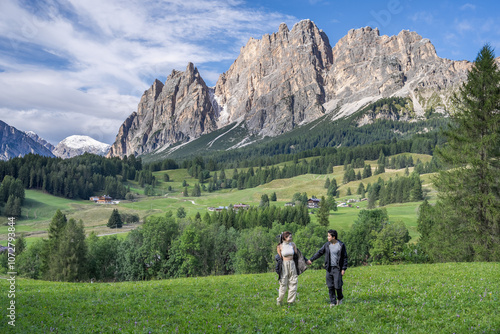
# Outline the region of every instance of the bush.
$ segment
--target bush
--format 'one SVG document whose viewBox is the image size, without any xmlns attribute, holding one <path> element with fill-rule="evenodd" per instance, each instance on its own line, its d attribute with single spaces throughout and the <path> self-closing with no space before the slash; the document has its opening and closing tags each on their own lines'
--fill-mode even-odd
<svg viewBox="0 0 500 334">
<path fill-rule="evenodd" d="M 393 262 L 401 260 L 400 256 L 402 253 L 406 244 L 410 239 L 409 232 L 404 223 L 400 222 L 392 223 L 389 222 L 384 224 L 382 229 L 378 233 L 374 231 L 375 239 L 372 243 L 372 247 L 370 250 L 372 261 L 379 264 L 389 264 Z"/>
</svg>

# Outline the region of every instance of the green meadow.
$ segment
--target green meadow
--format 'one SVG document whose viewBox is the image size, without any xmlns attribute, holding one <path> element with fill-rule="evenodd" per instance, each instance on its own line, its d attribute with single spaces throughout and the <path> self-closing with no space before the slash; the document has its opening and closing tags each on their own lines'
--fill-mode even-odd
<svg viewBox="0 0 500 334">
<path fill-rule="evenodd" d="M 344 277 L 345 304 L 330 309 L 323 270 L 309 270 L 299 276 L 298 299 L 294 305 L 276 306 L 278 283 L 275 273 L 187 278 L 138 282 L 104 283 L 63 283 L 17 279 L 16 284 L 16 328 L 9 326 L 5 317 L 0 323 L 0 333 L 235 333 L 400 333 L 498 333 L 500 329 L 500 296 L 499 263 L 446 263 L 442 264 L 375 266 L 349 268 Z M 0 293 L 0 305 L 8 305 L 7 292 Z M 4 292 L 8 290 L 6 280 L 1 279 L 0 287 Z"/>
<path fill-rule="evenodd" d="M 58 208 L 69 218 L 83 221 L 87 234 L 94 232 L 99 235 L 116 234 L 123 236 L 141 224 L 126 224 L 120 229 L 110 229 L 106 225 L 113 209 L 118 209 L 120 213 L 138 214 L 142 223 L 146 217 L 153 215 L 162 215 L 169 211 L 175 212 L 180 206 L 185 209 L 188 217 L 198 214 L 204 215 L 209 207 L 227 206 L 240 203 L 258 205 L 262 195 L 276 192 L 278 201 L 270 204 L 282 206 L 292 198 L 293 194 L 299 192 L 320 198 L 327 195 L 324 185 L 327 178 L 336 179 L 340 194 L 337 202 L 344 202 L 351 198 L 360 198 L 355 194 L 361 182 L 366 186 L 377 181 L 379 177 L 385 180 L 404 175 L 404 169 L 396 170 L 387 169 L 385 173 L 361 180 L 342 184 L 344 172 L 343 166 L 335 166 L 330 174 L 306 174 L 287 179 L 279 179 L 254 188 L 240 190 L 234 189 L 225 189 L 210 193 L 203 191 L 200 197 L 183 196 L 183 181 L 187 181 L 189 194 L 198 180 L 189 175 L 186 169 L 168 170 L 154 173 L 158 181 L 156 188 L 156 196 L 144 197 L 144 190 L 136 182 L 130 181 L 126 183 L 136 195 L 136 199 L 132 201 L 121 200 L 118 205 L 100 205 L 84 200 L 71 200 L 53 196 L 40 191 L 26 190 L 26 200 L 22 210 L 22 216 L 16 220 L 16 233 L 26 233 L 28 246 L 38 239 L 47 238 L 47 229 L 54 214 Z M 419 235 L 416 228 L 417 213 L 420 202 L 392 204 L 385 207 L 391 220 L 405 222 L 414 243 Z M 353 208 L 339 208 L 337 212 L 332 211 L 330 215 L 330 228 L 347 231 L 356 219 L 360 209 L 366 208 L 367 202 L 353 203 Z M 432 202 L 435 196 L 431 180 L 432 174 L 421 175 L 424 191 Z M 0 244 L 6 245 L 7 227 L 7 218 L 3 216 L 0 220 Z M 413 160 L 430 161 L 430 156 L 419 154 L 412 154 Z M 229 179 L 233 174 L 234 169 L 224 171 Z M 375 171 L 376 161 L 366 161 Z M 163 176 L 167 172 L 171 181 L 163 182 Z M 347 188 L 350 188 L 353 195 L 347 196 Z M 237 172 L 246 172 L 248 168 L 240 168 Z M 316 221 L 316 215 L 312 214 L 311 220 Z M 277 165 L 283 167 L 285 163 Z M 355 169 L 356 173 L 362 169 Z"/>
</svg>

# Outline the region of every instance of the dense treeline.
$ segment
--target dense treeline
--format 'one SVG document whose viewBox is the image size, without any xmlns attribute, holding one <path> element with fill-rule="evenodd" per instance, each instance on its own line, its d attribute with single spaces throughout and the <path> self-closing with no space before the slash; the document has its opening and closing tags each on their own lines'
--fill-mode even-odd
<svg viewBox="0 0 500 334">
<path fill-rule="evenodd" d="M 274 222 L 282 225 L 291 223 L 295 223 L 301 226 L 307 226 L 310 222 L 309 210 L 306 205 L 302 204 L 300 205 L 284 207 L 270 206 L 268 204 L 263 207 L 251 207 L 248 209 L 242 209 L 236 210 L 230 207 L 219 212 L 207 213 L 202 220 L 208 224 L 219 224 L 224 226 L 227 228 L 234 228 L 239 231 L 244 229 L 256 227 L 258 226 L 270 228 Z"/>
<path fill-rule="evenodd" d="M 220 213 L 207 214 L 203 217 L 175 219 L 171 211 L 163 216 L 152 216 L 139 228 L 131 231 L 123 241 L 114 236 L 98 237 L 93 233 L 86 239 L 81 220 L 68 219 L 58 210 L 50 223 L 47 239 L 37 241 L 16 256 L 16 263 L 20 275 L 36 279 L 40 278 L 61 281 L 78 281 L 94 279 L 99 281 L 120 280 L 143 280 L 159 278 L 222 275 L 237 273 L 262 273 L 272 270 L 278 235 L 285 230 L 291 231 L 298 247 L 308 258 L 324 244 L 328 227 L 309 222 L 305 217 L 307 209 L 300 205 L 293 208 L 262 207 L 239 211 L 227 210 Z M 401 224 L 390 224 L 385 210 L 362 210 L 355 225 L 359 228 L 353 233 L 345 235 L 350 253 L 357 246 L 354 259 L 360 258 L 364 261 L 355 260 L 350 264 L 405 262 L 421 262 L 427 260 L 421 256 L 416 258 L 414 249 L 406 244 L 409 239 L 407 229 Z M 364 230 L 375 219 L 375 233 Z M 0 262 L 2 269 L 6 270 L 6 252 Z M 323 264 L 318 260 L 312 268 L 320 268 Z M 272 214 L 276 220 L 271 221 Z"/>
<path fill-rule="evenodd" d="M 387 140 L 366 143 L 358 146 L 344 147 L 323 147 L 319 146 L 296 153 L 286 148 L 287 143 L 273 145 L 277 152 L 265 151 L 260 155 L 248 154 L 252 157 L 246 157 L 242 152 L 244 149 L 227 152 L 222 155 L 216 153 L 209 158 L 198 157 L 183 160 L 180 164 L 176 164 L 173 160 L 169 159 L 163 161 L 146 164 L 145 168 L 154 171 L 164 170 L 167 165 L 171 169 L 184 168 L 190 170 L 193 176 L 198 175 L 197 171 L 203 170 L 214 171 L 224 169 L 270 166 L 286 162 L 290 162 L 297 163 L 300 159 L 315 157 L 320 157 L 326 160 L 326 164 L 334 166 L 343 165 L 357 159 L 370 160 L 375 160 L 379 158 L 379 154 L 382 150 L 385 156 L 392 156 L 403 153 L 415 153 L 432 155 L 435 147 L 443 144 L 443 138 L 436 132 L 416 135 L 409 139 L 399 140 L 395 138 Z"/>
<path fill-rule="evenodd" d="M 0 204 L 4 205 L 3 214 L 4 216 L 13 217 L 19 217 L 21 214 L 21 206 L 23 205 L 25 198 L 25 190 L 21 180 L 16 179 L 9 175 L 6 175 L 3 180 L 0 186 Z"/>
<path fill-rule="evenodd" d="M 373 184 L 368 184 L 364 192 L 368 193 L 368 208 L 374 208 L 377 200 L 379 201 L 379 206 L 385 206 L 394 203 L 403 203 L 413 201 L 421 201 L 424 199 L 424 195 L 419 174 L 414 172 L 409 176 L 396 177 L 394 180 L 392 178 L 387 181 L 379 178 L 377 182 Z"/>
<path fill-rule="evenodd" d="M 327 174 L 332 172 L 334 166 L 343 165 L 350 168 L 356 168 L 365 167 L 364 173 L 357 176 L 353 170 L 348 170 L 349 174 L 343 183 L 371 176 L 370 166 L 365 166 L 364 160 L 384 159 L 382 165 L 396 169 L 415 166 L 415 168 L 420 174 L 436 172 L 440 167 L 434 158 L 431 162 L 423 163 L 418 159 L 415 165 L 412 157 L 404 155 L 388 158 L 387 156 L 410 152 L 415 153 L 430 154 L 439 141 L 439 137 L 434 134 L 429 134 L 419 139 L 398 141 L 394 139 L 389 141 L 356 147 L 344 148 L 334 148 L 316 149 L 309 152 L 283 156 L 287 162 L 290 157 L 294 159 L 282 167 L 271 166 L 280 162 L 279 156 L 255 159 L 253 162 L 243 161 L 238 167 L 251 165 L 245 173 L 234 167 L 232 177 L 226 177 L 225 167 L 233 166 L 233 163 L 216 163 L 212 158 L 207 161 L 200 157 L 190 160 L 185 160 L 179 165 L 175 165 L 172 161 L 150 164 L 144 167 L 150 170 L 158 170 L 166 165 L 178 168 L 186 168 L 191 176 L 198 179 L 200 184 L 208 182 L 204 190 L 211 192 L 221 189 L 243 189 L 252 188 L 279 179 L 289 178 L 305 174 Z M 379 167 L 375 173 L 382 173 L 383 169 Z M 317 156 L 309 160 L 303 159 L 311 156 Z M 253 164 L 259 165 L 254 169 Z M 183 193 L 188 194 L 186 189 Z M 218 174 L 215 170 L 220 170 Z"/>
<path fill-rule="evenodd" d="M 127 190 L 121 181 L 128 180 L 133 180 L 140 176 L 151 182 L 155 181 L 142 173 L 142 161 L 133 156 L 122 159 L 116 158 L 109 159 L 99 156 L 87 153 L 70 159 L 52 158 L 29 154 L 22 157 L 0 162 L 0 179 L 10 176 L 20 181 L 25 189 L 34 189 L 46 191 L 52 195 L 75 199 L 86 199 L 98 192 L 104 193 L 114 198 L 124 198 Z"/>
</svg>

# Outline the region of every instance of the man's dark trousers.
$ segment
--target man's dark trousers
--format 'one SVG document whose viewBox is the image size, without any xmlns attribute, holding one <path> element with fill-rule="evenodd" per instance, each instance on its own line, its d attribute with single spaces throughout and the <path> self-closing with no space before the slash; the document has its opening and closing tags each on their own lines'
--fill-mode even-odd
<svg viewBox="0 0 500 334">
<path fill-rule="evenodd" d="M 330 267 L 330 271 L 326 271 L 326 283 L 328 287 L 329 291 L 330 303 L 335 305 L 337 302 L 337 297 L 340 301 L 343 299 L 342 286 L 343 285 L 341 272 L 338 267 Z"/>
</svg>

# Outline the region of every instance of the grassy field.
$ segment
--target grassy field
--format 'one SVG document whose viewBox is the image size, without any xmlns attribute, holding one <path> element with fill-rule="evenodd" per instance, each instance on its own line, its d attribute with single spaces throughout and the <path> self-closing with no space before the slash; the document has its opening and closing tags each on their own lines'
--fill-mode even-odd
<svg viewBox="0 0 500 334">
<path fill-rule="evenodd" d="M 90 201 L 78 200 L 70 200 L 50 195 L 40 191 L 30 190 L 25 190 L 26 195 L 25 204 L 22 209 L 22 214 L 20 218 L 16 219 L 16 234 L 25 233 L 28 245 L 39 239 L 47 237 L 47 232 L 51 219 L 59 208 L 66 215 L 68 219 L 73 218 L 83 221 L 87 232 L 93 231 L 99 234 L 105 234 L 117 232 L 105 227 L 112 211 L 117 206 L 107 205 L 98 205 Z M 6 245 L 8 229 L 6 217 L 0 217 L 0 245 Z M 126 225 L 119 232 L 124 232 L 129 231 L 138 225 Z M 136 210 L 123 208 L 121 212 L 138 213 Z"/>
<path fill-rule="evenodd" d="M 17 279 L 16 284 L 16 329 L 8 327 L 6 316 L 0 323 L 0 333 L 241 333 L 400 333 L 500 333 L 500 296 L 499 263 L 450 263 L 448 264 L 379 266 L 349 268 L 344 277 L 345 304 L 333 308 L 329 308 L 323 270 L 307 271 L 299 277 L 298 300 L 294 305 L 276 306 L 278 284 L 275 273 L 175 279 L 158 281 L 112 283 L 62 283 Z M 8 303 L 7 293 L 1 293 L 0 301 L 5 316 Z M 8 291 L 6 279 L 0 279 L 0 289 Z"/>
<path fill-rule="evenodd" d="M 307 174 L 287 179 L 281 179 L 253 188 L 241 190 L 227 189 L 211 193 L 203 192 L 201 197 L 184 197 L 182 182 L 187 181 L 189 193 L 198 180 L 190 176 L 185 169 L 163 171 L 154 173 L 158 181 L 156 191 L 158 196 L 148 197 L 144 196 L 143 189 L 135 182 L 126 183 L 137 196 L 135 201 L 122 201 L 117 205 L 98 205 L 86 200 L 70 200 L 52 196 L 43 192 L 31 190 L 26 190 L 26 202 L 22 211 L 22 216 L 16 222 L 16 233 L 26 233 L 28 245 L 41 238 L 47 238 L 47 229 L 54 214 L 58 208 L 70 218 L 83 221 L 87 233 L 94 232 L 100 235 L 115 233 L 125 235 L 140 224 L 126 225 L 121 229 L 109 229 L 106 225 L 113 209 L 117 208 L 122 213 L 138 214 L 141 220 L 150 215 L 161 215 L 170 210 L 174 212 L 180 207 L 184 207 L 188 216 L 193 216 L 197 213 L 204 215 L 209 207 L 227 206 L 231 204 L 244 203 L 258 206 L 262 195 L 276 192 L 278 201 L 270 204 L 281 206 L 292 199 L 293 194 L 306 192 L 309 197 L 314 196 L 319 198 L 326 195 L 324 184 L 327 178 L 335 178 L 339 186 L 340 196 L 337 202 L 345 201 L 350 198 L 359 198 L 359 195 L 346 196 L 348 187 L 355 194 L 361 181 L 366 186 L 377 181 L 379 177 L 385 180 L 404 175 L 404 170 L 389 170 L 385 173 L 361 180 L 342 185 L 343 166 L 336 166 L 331 173 L 323 175 Z M 414 203 L 386 205 L 391 221 L 403 221 L 409 229 L 413 242 L 417 241 L 419 235 L 416 229 L 417 211 L 420 202 Z M 330 217 L 331 227 L 340 230 L 348 230 L 356 219 L 360 209 L 366 208 L 366 201 L 355 204 L 360 208 L 341 208 L 336 212 L 332 212 Z M 432 175 L 422 175 L 423 187 L 431 200 L 436 196 L 430 181 Z M 0 244 L 6 245 L 7 229 L 7 218 L 3 216 L 0 220 Z M 431 156 L 412 154 L 414 160 L 429 161 Z M 233 174 L 233 169 L 224 171 L 229 179 Z M 167 172 L 171 181 L 163 182 L 163 176 Z M 366 161 L 375 170 L 376 161 Z M 315 222 L 316 216 L 311 214 L 311 220 Z M 245 167 L 237 172 L 247 172 Z"/>
</svg>

